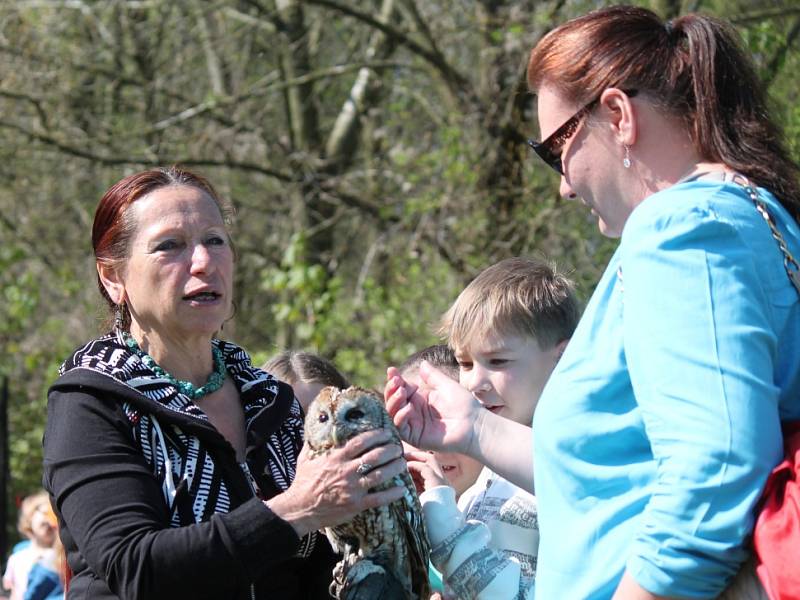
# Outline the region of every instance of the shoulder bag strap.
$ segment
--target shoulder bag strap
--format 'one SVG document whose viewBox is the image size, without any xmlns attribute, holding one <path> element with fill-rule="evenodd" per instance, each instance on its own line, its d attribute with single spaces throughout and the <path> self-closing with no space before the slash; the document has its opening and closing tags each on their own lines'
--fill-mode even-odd
<svg viewBox="0 0 800 600">
<path fill-rule="evenodd" d="M 800 296 L 800 265 L 791 253 L 781 233 L 778 229 L 764 202 L 760 197 L 756 189 L 746 177 L 738 173 L 733 176 L 732 180 L 745 189 L 756 208 L 769 226 L 771 233 L 784 257 L 784 266 L 788 276 Z"/>
</svg>

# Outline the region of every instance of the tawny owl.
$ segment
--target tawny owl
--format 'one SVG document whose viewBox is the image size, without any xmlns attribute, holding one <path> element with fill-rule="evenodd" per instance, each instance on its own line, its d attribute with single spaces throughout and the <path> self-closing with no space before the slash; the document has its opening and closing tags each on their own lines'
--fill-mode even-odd
<svg viewBox="0 0 800 600">
<path fill-rule="evenodd" d="M 403 497 L 387 506 L 366 510 L 345 524 L 326 529 L 326 535 L 336 551 L 343 554 L 343 560 L 335 566 L 331 594 L 341 600 L 372 600 L 379 597 L 383 600 L 428 600 L 431 594 L 428 577 L 429 544 L 420 503 L 410 474 L 406 471 L 392 481 L 375 489 L 385 489 L 393 485 L 403 485 L 406 491 Z M 312 458 L 324 453 L 334 447 L 340 447 L 357 434 L 374 429 L 389 429 L 397 444 L 401 443 L 399 435 L 383 404 L 382 398 L 375 392 L 353 386 L 343 391 L 333 387 L 323 389 L 309 407 L 305 423 L 305 435 Z"/>
</svg>

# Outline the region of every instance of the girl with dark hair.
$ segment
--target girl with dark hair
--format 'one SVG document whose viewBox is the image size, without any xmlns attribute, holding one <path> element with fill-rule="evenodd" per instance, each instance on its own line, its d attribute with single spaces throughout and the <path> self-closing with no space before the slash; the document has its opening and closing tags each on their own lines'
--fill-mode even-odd
<svg viewBox="0 0 800 600">
<path fill-rule="evenodd" d="M 487 411 L 434 370 L 421 370 L 435 390 L 423 396 L 390 371 L 385 393 L 396 422 L 412 444 L 467 452 L 515 481 L 532 485 L 534 472 L 541 533 L 536 585 L 537 598 L 646 599 L 667 597 L 708 598 L 719 596 L 746 560 L 754 510 L 769 472 L 782 458 L 781 422 L 800 418 L 800 279 L 796 257 L 800 256 L 800 193 L 797 167 L 790 159 L 775 125 L 769 118 L 764 93 L 731 25 L 707 16 L 687 15 L 667 23 L 645 8 L 618 6 L 594 11 L 550 31 L 532 51 L 528 68 L 529 85 L 537 94 L 541 141 L 529 143 L 541 159 L 561 176 L 560 193 L 566 199 L 580 198 L 598 220 L 600 231 L 620 242 L 540 400 L 533 421 L 534 437 Z"/>
<path fill-rule="evenodd" d="M 207 599 L 325 598 L 336 560 L 327 541 L 316 533 L 319 528 L 345 522 L 364 509 L 386 504 L 402 496 L 402 488 L 369 491 L 405 469 L 401 448 L 384 432 L 365 433 L 315 461 L 304 461 L 302 411 L 290 387 L 251 365 L 249 357 L 240 347 L 216 337 L 232 312 L 234 255 L 222 201 L 208 181 L 190 172 L 173 168 L 149 170 L 126 177 L 106 191 L 97 208 L 92 236 L 100 290 L 115 318 L 111 331 L 82 345 L 61 365 L 60 376 L 49 391 L 47 428 L 44 437 L 44 483 L 52 498 L 72 576 L 67 598 L 96 599 Z"/>
</svg>

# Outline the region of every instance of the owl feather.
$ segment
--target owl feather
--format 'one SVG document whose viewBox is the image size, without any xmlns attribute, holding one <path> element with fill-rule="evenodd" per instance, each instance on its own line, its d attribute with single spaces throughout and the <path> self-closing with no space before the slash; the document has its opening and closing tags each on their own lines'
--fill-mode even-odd
<svg viewBox="0 0 800 600">
<path fill-rule="evenodd" d="M 399 485 L 406 490 L 402 498 L 388 505 L 363 511 L 347 522 L 325 530 L 326 534 L 334 549 L 344 556 L 334 569 L 331 595 L 339 600 L 407 600 L 428 599 L 431 594 L 428 577 L 429 544 L 422 511 L 415 487 L 407 470 L 389 481 L 370 489 L 378 491 Z M 367 431 L 381 429 L 390 430 L 394 443 L 401 444 L 400 436 L 385 408 L 382 399 L 376 392 L 356 387 L 340 390 L 334 387 L 323 388 L 309 407 L 305 423 L 305 437 L 310 450 L 309 456 L 312 460 L 336 447 L 342 447 L 350 438 Z"/>
</svg>

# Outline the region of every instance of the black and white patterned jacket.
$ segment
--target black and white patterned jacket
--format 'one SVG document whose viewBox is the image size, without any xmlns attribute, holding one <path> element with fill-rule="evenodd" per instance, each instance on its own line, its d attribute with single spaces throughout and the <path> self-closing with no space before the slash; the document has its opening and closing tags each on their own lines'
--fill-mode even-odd
<svg viewBox="0 0 800 600">
<path fill-rule="evenodd" d="M 237 463 L 232 446 L 212 426 L 203 412 L 166 379 L 160 378 L 111 333 L 81 346 L 61 367 L 61 375 L 50 390 L 45 445 L 45 486 L 53 495 L 70 564 L 77 577 L 89 574 L 91 581 L 76 582 L 90 590 L 95 579 L 102 579 L 111 593 L 81 596 L 91 598 L 131 597 L 182 597 L 174 592 L 192 589 L 192 597 L 263 597 L 250 585 L 271 572 L 270 590 L 285 589 L 284 580 L 294 568 L 313 570 L 321 552 L 327 566 L 330 551 L 314 551 L 317 535 L 298 540 L 290 526 L 270 513 L 258 498 L 269 498 L 289 488 L 302 442 L 303 414 L 290 386 L 253 367 L 245 351 L 228 342 L 213 340 L 222 353 L 227 372 L 238 387 L 245 417 L 247 441 L 246 463 Z M 203 570 L 202 552 L 208 553 L 210 573 L 228 562 L 250 581 L 198 585 L 209 572 L 191 582 L 178 582 L 182 568 Z M 164 585 L 163 560 L 180 565 L 174 582 Z M 121 521 L 101 517 L 104 498 L 116 505 Z M 269 547 L 271 541 L 279 546 L 262 552 L 262 565 L 250 555 L 252 545 Z M 99 532 L 105 555 L 94 558 L 92 544 Z M 295 591 L 303 589 L 302 575 L 289 586 Z M 215 548 L 193 547 L 214 542 L 220 536 Z M 250 587 L 248 595 L 232 592 Z M 165 549 L 158 546 L 163 539 L 170 540 Z M 136 560 L 135 568 L 126 569 L 130 560 Z M 263 520 L 261 531 L 253 530 Z M 331 579 L 323 570 L 321 578 Z"/>
</svg>

